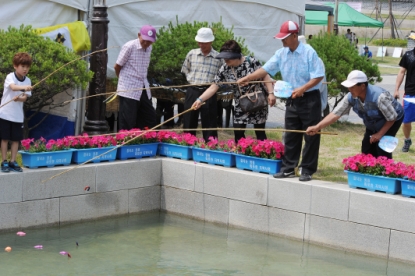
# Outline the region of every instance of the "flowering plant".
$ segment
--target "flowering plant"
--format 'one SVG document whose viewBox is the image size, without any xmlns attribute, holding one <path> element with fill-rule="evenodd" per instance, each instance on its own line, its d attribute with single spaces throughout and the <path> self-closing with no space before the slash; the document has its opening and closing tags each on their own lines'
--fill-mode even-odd
<svg viewBox="0 0 415 276">
<path fill-rule="evenodd" d="M 117 140 L 112 136 L 101 135 L 99 136 L 87 136 L 89 135 L 85 133 L 81 136 L 70 136 L 66 137 L 70 142 L 71 148 L 79 149 L 94 148 L 98 148 L 112 146 L 116 146 L 117 144 Z"/>
<path fill-rule="evenodd" d="M 230 139 L 226 141 L 218 141 L 218 139 L 213 137 L 209 137 L 209 141 L 205 143 L 204 139 L 199 139 L 195 145 L 195 147 L 201 148 L 204 149 L 214 150 L 226 152 L 234 152 L 236 149 L 236 145 L 233 139 Z"/>
<path fill-rule="evenodd" d="M 415 181 L 415 165 L 408 165 L 405 173 L 405 178 L 411 181 Z"/>
<path fill-rule="evenodd" d="M 350 171 L 366 174 L 378 176 L 382 176 L 394 178 L 403 178 L 407 174 L 408 168 L 404 163 L 400 162 L 396 162 L 392 159 L 382 156 L 378 157 L 374 157 L 370 154 L 359 154 L 343 159 L 344 169 Z"/>
<path fill-rule="evenodd" d="M 53 139 L 48 140 L 48 141 L 42 137 L 41 138 L 35 141 L 34 138 L 30 138 L 22 140 L 21 143 L 22 146 L 24 151 L 32 153 L 45 152 L 57 151 L 69 149 L 70 145 L 70 141 L 65 137 L 65 138 L 55 140 Z"/>
<path fill-rule="evenodd" d="M 158 142 L 157 132 L 151 131 L 143 131 L 139 129 L 132 129 L 130 130 L 121 130 L 116 134 L 115 138 L 117 142 L 117 144 L 122 144 L 128 141 L 130 141 L 124 145 L 138 145 L 146 143 L 151 143 Z M 136 137 L 135 139 L 133 138 Z"/>
<path fill-rule="evenodd" d="M 275 160 L 281 159 L 284 154 L 284 146 L 281 142 L 267 139 L 262 141 L 258 140 L 249 137 L 247 138 L 242 138 L 237 142 L 236 149 L 237 153 L 244 154 L 244 155 Z"/>
<path fill-rule="evenodd" d="M 179 145 L 188 146 L 193 146 L 198 141 L 197 137 L 189 133 L 184 133 L 180 134 L 170 131 L 160 131 L 158 134 L 158 140 L 161 142 Z"/>
</svg>

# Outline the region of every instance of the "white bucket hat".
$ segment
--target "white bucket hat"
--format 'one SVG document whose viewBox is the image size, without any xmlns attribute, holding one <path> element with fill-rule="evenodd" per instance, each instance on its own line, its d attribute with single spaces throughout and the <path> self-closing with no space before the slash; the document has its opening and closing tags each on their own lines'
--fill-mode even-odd
<svg viewBox="0 0 415 276">
<path fill-rule="evenodd" d="M 197 33 L 197 35 L 195 38 L 196 41 L 199 42 L 203 43 L 212 42 L 214 41 L 214 36 L 212 30 L 209 28 L 200 28 Z"/>
</svg>

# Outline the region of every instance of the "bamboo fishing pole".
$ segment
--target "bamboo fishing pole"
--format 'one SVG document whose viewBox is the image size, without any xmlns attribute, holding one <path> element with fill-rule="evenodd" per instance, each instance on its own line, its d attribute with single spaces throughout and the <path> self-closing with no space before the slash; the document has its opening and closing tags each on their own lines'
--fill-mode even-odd
<svg viewBox="0 0 415 276">
<path fill-rule="evenodd" d="M 191 108 L 190 108 L 189 109 L 182 112 L 163 122 L 148 130 L 146 130 L 139 134 L 139 135 L 128 140 L 119 145 L 118 145 L 111 149 L 86 161 L 71 168 L 55 175 L 47 179 L 42 181 L 42 183 L 45 183 L 55 178 L 68 172 L 76 169 L 83 165 L 104 155 L 119 148 L 120 147 L 141 136 L 148 132 L 152 131 L 166 123 L 170 121 L 175 119 L 175 118 L 195 109 Z"/>
<path fill-rule="evenodd" d="M 105 102 L 110 98 L 118 93 L 123 92 L 123 93 L 128 92 L 132 92 L 141 91 L 146 89 L 148 88 L 136 88 L 128 90 L 121 90 L 115 91 L 96 94 L 83 97 L 75 99 L 65 101 L 61 104 L 63 105 L 76 101 L 82 100 L 94 97 L 107 95 L 111 95 L 109 98 L 104 101 Z M 183 85 L 163 86 L 159 86 L 149 87 L 148 89 L 151 90 L 161 89 L 182 88 L 196 86 L 209 86 L 213 83 L 203 83 L 201 84 L 189 84 Z M 272 83 L 272 81 L 250 81 L 249 83 L 251 84 L 262 83 Z M 218 85 L 224 85 L 237 84 L 237 82 L 219 82 Z"/>
<path fill-rule="evenodd" d="M 40 84 L 53 75 L 59 71 L 63 68 L 71 64 L 76 61 L 92 55 L 97 53 L 106 51 L 113 48 L 119 47 L 121 46 L 113 46 L 107 48 L 95 51 L 80 57 L 73 60 L 61 66 L 57 69 L 52 72 L 44 78 L 32 86 L 32 90 L 33 89 Z M 11 100 L 1 105 L 0 104 L 0 108 L 14 101 L 14 99 L 11 99 Z M 19 97 L 25 94 L 25 92 L 22 93 L 17 96 L 18 97 Z"/>
<path fill-rule="evenodd" d="M 157 129 L 151 130 L 155 132 L 166 131 L 183 131 L 187 132 L 192 131 L 209 131 L 213 130 L 222 131 L 230 131 L 239 130 L 243 131 L 245 130 L 258 131 L 279 132 L 305 133 L 307 132 L 304 130 L 292 130 L 288 129 L 268 128 L 172 128 L 170 129 Z M 338 133 L 330 132 L 318 132 L 315 134 L 328 135 L 338 135 Z M 96 135 L 97 136 L 107 136 L 116 135 L 120 133 L 121 132 L 115 132 L 117 133 L 112 133 Z M 131 131 L 130 129 L 129 133 L 134 132 L 140 133 L 144 131 L 144 130 Z M 82 135 L 78 136 L 82 137 Z M 90 136 L 93 137 L 94 135 Z"/>
</svg>

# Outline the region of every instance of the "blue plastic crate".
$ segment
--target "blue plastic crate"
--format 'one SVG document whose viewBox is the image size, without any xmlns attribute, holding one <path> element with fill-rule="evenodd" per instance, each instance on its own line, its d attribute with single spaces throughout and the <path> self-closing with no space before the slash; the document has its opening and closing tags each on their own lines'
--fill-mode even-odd
<svg viewBox="0 0 415 276">
<path fill-rule="evenodd" d="M 120 160 L 133 159 L 137 159 L 145 157 L 151 157 L 156 156 L 158 148 L 159 143 L 148 143 L 150 144 L 130 145 L 125 145 L 118 148 L 117 151 L 116 157 Z"/>
<path fill-rule="evenodd" d="M 413 181 L 405 179 L 400 179 L 401 185 L 401 192 L 403 196 L 408 197 L 415 197 L 415 181 Z"/>
<path fill-rule="evenodd" d="M 348 175 L 348 181 L 349 187 L 354 188 L 360 188 L 365 189 L 369 191 L 378 191 L 385 192 L 389 194 L 395 194 L 401 192 L 401 187 L 399 179 L 380 176 L 376 176 L 370 175 L 354 172 L 349 171 L 345 171 Z"/>
<path fill-rule="evenodd" d="M 103 148 L 79 149 L 76 149 L 73 154 L 72 159 L 72 163 L 80 164 L 90 160 L 90 162 L 96 163 L 104 161 L 114 161 L 116 157 L 116 150 L 113 150 L 109 152 L 108 151 L 115 148 L 116 147 L 105 147 Z M 91 159 L 97 156 L 102 155 L 100 154 L 105 154 L 93 160 L 91 160 Z"/>
<path fill-rule="evenodd" d="M 192 150 L 190 147 L 166 143 L 161 143 L 159 146 L 159 154 L 160 156 L 164 156 L 186 160 L 190 160 L 193 158 L 192 154 Z"/>
<path fill-rule="evenodd" d="M 32 168 L 45 167 L 53 167 L 59 165 L 69 165 L 71 162 L 73 152 L 73 149 L 66 150 L 49 152 L 45 152 L 33 153 L 23 151 L 19 151 L 22 157 L 22 162 L 24 167 Z"/>
<path fill-rule="evenodd" d="M 211 150 L 199 148 L 192 148 L 193 159 L 194 161 L 206 163 L 216 165 L 221 165 L 227 167 L 235 167 L 235 155 L 231 153 Z"/>
<path fill-rule="evenodd" d="M 236 166 L 238 169 L 254 171 L 255 172 L 259 172 L 263 173 L 274 174 L 280 171 L 281 167 L 281 160 L 274 160 L 249 156 L 242 155 L 236 154 L 235 156 L 236 162 Z"/>
</svg>

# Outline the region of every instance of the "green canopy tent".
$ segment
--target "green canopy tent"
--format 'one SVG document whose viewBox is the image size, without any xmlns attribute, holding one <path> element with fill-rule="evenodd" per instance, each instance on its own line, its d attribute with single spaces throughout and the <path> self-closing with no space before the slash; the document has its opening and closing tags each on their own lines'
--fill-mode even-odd
<svg viewBox="0 0 415 276">
<path fill-rule="evenodd" d="M 338 3 L 338 26 L 344 26 L 367 27 L 374 27 L 383 28 L 384 23 L 371 18 L 355 10 L 345 3 Z M 327 25 L 327 12 L 321 11 L 310 11 L 306 10 L 305 15 L 305 24 L 314 25 Z M 333 3 L 326 3 L 325 5 L 335 8 Z"/>
</svg>

